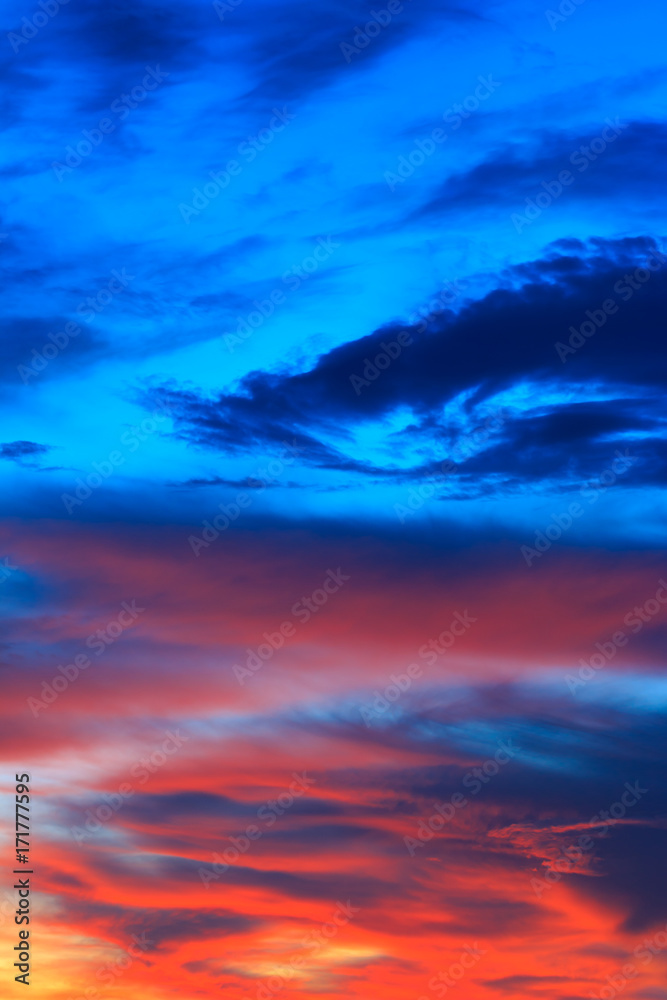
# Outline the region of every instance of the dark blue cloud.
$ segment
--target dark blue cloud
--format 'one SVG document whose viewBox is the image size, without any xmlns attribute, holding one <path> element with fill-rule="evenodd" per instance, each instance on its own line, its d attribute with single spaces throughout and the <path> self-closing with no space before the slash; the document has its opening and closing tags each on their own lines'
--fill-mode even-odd
<svg viewBox="0 0 667 1000">
<path fill-rule="evenodd" d="M 162 826 L 183 816 L 200 817 L 212 817 L 236 821 L 240 824 L 257 821 L 258 810 L 267 804 L 265 800 L 254 803 L 242 802 L 233 799 L 201 792 L 182 792 L 169 795 L 143 795 L 129 803 L 124 812 L 143 823 Z M 290 816 L 331 816 L 340 811 L 333 805 L 327 802 L 310 799 L 297 799 L 291 804 L 289 812 Z"/>
<path fill-rule="evenodd" d="M 21 463 L 28 459 L 32 459 L 40 455 L 46 454 L 52 448 L 50 446 L 28 441 L 16 441 L 0 444 L 0 457 Z"/>
<path fill-rule="evenodd" d="M 620 187 L 628 199 L 645 195 L 650 191 L 652 197 L 661 200 L 665 194 L 661 181 L 667 156 L 667 130 L 662 122 L 642 122 L 623 120 L 617 116 L 601 121 L 584 132 L 536 137 L 532 148 L 514 143 L 496 151 L 477 166 L 447 178 L 438 193 L 413 213 L 415 219 L 474 209 L 498 209 L 501 205 L 507 212 L 512 233 L 517 231 L 510 218 L 510 213 L 526 213 L 526 199 L 540 197 L 537 202 L 538 212 L 518 229 L 519 234 L 535 220 L 571 199 L 587 202 L 610 199 Z M 564 185 L 558 183 L 561 171 L 570 171 L 570 180 Z M 596 142 L 603 132 L 613 141 Z"/>
<path fill-rule="evenodd" d="M 581 983 L 581 977 L 555 976 L 512 975 L 492 980 L 483 980 L 483 985 L 487 988 L 505 993 L 515 994 L 517 990 L 523 990 L 530 991 L 532 987 L 548 986 L 554 984 Z"/>
<path fill-rule="evenodd" d="M 22 467 L 37 469 L 41 471 L 57 471 L 60 467 L 45 467 L 40 464 L 42 457 L 52 450 L 52 446 L 29 441 L 22 440 L 0 444 L 0 459 L 11 461 Z"/>
<path fill-rule="evenodd" d="M 633 483 L 663 483 L 666 469 L 662 395 L 667 382 L 667 360 L 663 349 L 665 300 L 667 296 L 667 258 L 649 238 L 592 241 L 587 248 L 576 241 L 562 242 L 543 258 L 505 271 L 496 289 L 477 301 L 469 301 L 455 314 L 445 309 L 419 326 L 407 327 L 412 342 L 389 360 L 382 343 L 394 343 L 403 328 L 392 325 L 329 351 L 306 372 L 251 372 L 241 380 L 238 391 L 208 397 L 172 382 L 147 392 L 146 405 L 168 403 L 175 417 L 176 435 L 199 447 L 237 455 L 259 447 L 276 447 L 294 434 L 304 461 L 321 468 L 403 481 L 437 472 L 436 457 L 409 467 L 363 461 L 346 442 L 365 421 L 386 419 L 401 407 L 409 407 L 414 417 L 403 430 L 390 434 L 395 445 L 429 447 L 437 434 L 441 445 L 455 456 L 451 479 L 465 489 L 503 482 L 510 491 L 524 483 L 554 481 L 564 486 L 605 470 L 618 451 L 634 454 Z M 486 439 L 484 449 L 457 461 L 456 446 L 501 408 L 491 402 L 503 392 L 508 415 Z M 443 407 L 464 393 L 462 412 L 471 425 L 453 426 L 442 416 Z M 587 401 L 573 401 L 573 384 L 589 395 Z M 604 313 L 602 303 L 612 301 L 613 313 Z M 338 447 L 331 442 L 336 434 L 344 439 Z"/>
</svg>

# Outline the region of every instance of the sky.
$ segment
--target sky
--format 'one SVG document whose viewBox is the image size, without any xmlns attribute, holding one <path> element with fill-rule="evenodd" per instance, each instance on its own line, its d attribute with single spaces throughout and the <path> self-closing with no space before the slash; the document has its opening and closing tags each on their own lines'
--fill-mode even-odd
<svg viewBox="0 0 667 1000">
<path fill-rule="evenodd" d="M 0 963 L 7 996 L 22 996 L 13 958 L 17 941 L 13 802 L 19 774 L 30 775 L 30 984 L 43 1000 L 351 1000 L 613 1000 L 667 1000 L 666 731 L 667 562 L 665 556 L 667 455 L 665 301 L 667 291 L 665 6 L 657 1 L 434 0 L 174 3 L 22 0 L 1 6 L 0 70 L 4 85 L 0 262 L 2 266 L 0 592 L 2 611 Z"/>
</svg>

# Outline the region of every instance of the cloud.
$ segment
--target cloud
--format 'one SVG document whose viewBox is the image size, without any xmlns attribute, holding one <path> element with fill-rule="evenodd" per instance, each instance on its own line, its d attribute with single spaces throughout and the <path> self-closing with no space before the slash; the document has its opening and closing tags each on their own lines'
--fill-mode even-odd
<svg viewBox="0 0 667 1000">
<path fill-rule="evenodd" d="M 41 468 L 34 460 L 52 450 L 53 446 L 40 444 L 35 442 L 21 440 L 19 441 L 10 442 L 0 444 L 0 458 L 12 461 L 19 465 L 35 468 Z"/>
<path fill-rule="evenodd" d="M 488 988 L 507 993 L 515 994 L 517 990 L 532 990 L 532 987 L 548 986 L 549 984 L 560 983 L 574 983 L 581 982 L 580 977 L 560 976 L 550 976 L 513 975 L 491 980 L 484 980 L 484 985 Z M 543 992 L 537 995 L 544 996 Z"/>
<path fill-rule="evenodd" d="M 74 338 L 69 338 L 64 348 L 54 353 L 54 340 L 48 335 L 56 330 L 62 341 L 62 332 L 66 324 L 70 321 L 68 317 L 58 316 L 48 319 L 30 316 L 11 318 L 5 326 L 0 342 L 0 356 L 3 382 L 9 386 L 32 388 L 43 380 L 68 376 L 83 363 L 97 360 L 109 348 L 100 334 L 83 327 Z M 14 275 L 18 281 L 25 277 L 27 296 L 37 296 L 41 282 L 41 276 L 13 268 Z M 47 353 L 45 358 L 43 352 L 45 348 Z"/>
<path fill-rule="evenodd" d="M 470 440 L 473 445 L 447 481 L 463 488 L 512 492 L 526 485 L 550 484 L 567 488 L 605 470 L 619 448 L 639 456 L 632 473 L 633 483 L 663 483 L 667 468 L 662 395 L 667 384 L 667 371 L 661 333 L 667 277 L 666 258 L 649 255 L 658 248 L 649 237 L 618 240 L 560 241 L 540 259 L 508 269 L 499 276 L 498 287 L 479 300 L 466 302 L 457 314 L 446 310 L 408 331 L 412 341 L 390 359 L 382 344 L 393 343 L 403 328 L 393 324 L 327 352 L 305 373 L 254 371 L 242 378 L 236 391 L 208 396 L 173 382 L 151 387 L 143 396 L 146 406 L 168 403 L 175 417 L 176 434 L 193 445 L 228 455 L 243 455 L 258 447 L 275 448 L 294 436 L 306 464 L 366 478 L 405 481 L 436 473 L 442 459 Z M 360 429 L 375 422 L 387 455 L 364 459 L 355 443 Z M 474 448 L 474 434 L 506 405 L 507 414 L 479 448 Z M 403 427 L 390 432 L 382 426 L 402 412 L 410 415 Z M 640 283 L 632 275 L 649 259 L 652 271 L 643 269 Z M 600 306 L 613 298 L 616 309 L 605 315 Z M 594 330 L 590 339 L 578 332 L 585 323 Z M 414 463 L 415 454 L 428 455 L 432 456 Z M 570 353 L 558 353 L 558 343 Z M 597 317 L 599 329 L 587 316 Z"/>
<path fill-rule="evenodd" d="M 526 143 L 512 143 L 490 154 L 479 164 L 446 180 L 438 192 L 411 215 L 412 220 L 431 218 L 447 213 L 503 207 L 508 211 L 508 226 L 514 232 L 509 213 L 525 213 L 525 199 L 542 194 L 546 200 L 544 184 L 551 185 L 550 192 L 558 192 L 557 178 L 562 171 L 568 170 L 573 178 L 551 201 L 611 199 L 621 187 L 629 199 L 651 192 L 653 197 L 663 198 L 661 179 L 667 159 L 667 129 L 662 122 L 627 122 L 616 118 L 618 134 L 602 152 L 594 153 L 590 145 L 604 130 L 607 137 L 613 134 L 604 121 L 584 132 L 534 135 Z M 547 204 L 544 213 L 555 210 Z M 582 154 L 581 148 L 589 150 L 587 155 Z"/>
<path fill-rule="evenodd" d="M 373 20 L 371 10 L 357 2 L 351 5 L 343 0 L 328 0 L 323 4 L 305 8 L 296 2 L 277 8 L 270 3 L 263 6 L 260 18 L 253 17 L 247 9 L 238 9 L 238 16 L 226 18 L 225 24 L 232 31 L 240 31 L 246 35 L 250 61 L 257 75 L 257 82 L 247 95 L 254 100 L 260 98 L 266 101 L 294 99 L 312 92 L 346 73 L 361 71 L 363 67 L 380 59 L 393 49 L 405 44 L 407 39 L 428 33 L 432 22 L 444 20 L 449 25 L 473 25 L 483 20 L 479 14 L 449 0 L 430 0 L 418 6 L 407 2 L 390 19 L 386 26 L 365 42 L 362 34 L 355 52 L 341 49 L 343 44 L 352 45 L 358 29 Z"/>
</svg>

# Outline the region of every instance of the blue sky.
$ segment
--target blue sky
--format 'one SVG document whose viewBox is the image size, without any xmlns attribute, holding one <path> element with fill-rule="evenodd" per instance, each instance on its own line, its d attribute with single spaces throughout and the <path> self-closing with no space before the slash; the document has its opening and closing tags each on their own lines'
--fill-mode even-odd
<svg viewBox="0 0 667 1000">
<path fill-rule="evenodd" d="M 644 245 L 663 246 L 661 221 L 664 91 L 660 4 L 642 3 L 630 18 L 622 5 L 579 4 L 567 16 L 536 4 L 407 3 L 357 52 L 349 48 L 368 13 L 361 5 L 332 3 L 313 9 L 242 2 L 235 7 L 138 5 L 128 19 L 93 4 L 65 5 L 26 43 L 16 41 L 24 12 L 5 11 L 7 38 L 3 72 L 9 88 L 2 254 L 6 269 L 5 438 L 50 446 L 39 458 L 2 463 L 18 506 L 59 514 L 67 487 L 106 458 L 167 392 L 175 410 L 78 513 L 87 518 L 144 506 L 150 492 L 152 517 L 187 517 L 211 504 L 211 489 L 172 485 L 246 479 L 280 447 L 266 427 L 254 427 L 245 444 L 199 433 L 178 392 L 209 400 L 247 392 L 250 372 L 285 381 L 312 371 L 344 344 L 358 344 L 358 363 L 376 332 L 415 326 L 415 314 L 445 304 L 458 314 L 503 287 L 522 305 L 530 275 L 520 266 L 559 255 L 582 259 L 589 250 L 565 248 L 559 240 L 607 241 L 595 266 L 612 274 L 619 239 L 643 239 L 626 256 L 640 264 Z M 443 460 L 454 439 L 505 401 L 531 417 L 586 404 L 595 411 L 629 390 L 579 358 L 564 368 L 552 349 L 560 327 L 526 367 L 519 362 L 494 389 L 473 364 L 447 398 L 458 415 L 443 434 L 439 400 L 429 402 L 431 427 L 412 432 L 418 397 L 402 399 L 401 389 L 377 405 L 385 377 L 357 399 L 340 374 L 336 415 L 316 416 L 308 434 L 330 453 L 326 463 L 308 448 L 283 481 L 256 502 L 277 516 L 372 517 L 374 507 L 390 512 L 413 482 L 419 484 L 432 455 Z M 604 438 L 598 433 L 577 469 L 564 469 L 562 457 L 536 475 L 483 481 L 494 496 L 494 515 L 512 522 L 528 515 L 534 492 L 557 490 L 604 472 Z M 82 317 L 78 305 L 106 288 L 114 271 L 131 276 L 95 317 L 86 310 L 80 333 L 39 372 L 20 377 L 53 332 Z M 518 230 L 513 219 L 568 167 L 574 178 L 561 195 Z M 563 335 L 597 299 L 582 279 L 559 318 Z M 569 157 L 603 132 L 607 120 L 618 123 L 613 141 L 581 171 Z M 479 518 L 474 495 L 466 503 L 431 503 L 428 517 Z M 498 336 L 507 355 L 518 354 L 510 303 L 498 314 Z M 627 440 L 618 426 L 606 442 L 610 461 L 617 443 L 637 438 L 636 420 Z M 650 520 L 656 499 L 643 491 L 631 500 Z M 465 352 L 465 330 L 450 353 L 453 368 Z M 412 155 L 412 174 L 398 181 L 397 167 Z M 631 329 L 635 302 L 615 325 Z M 345 467 L 352 455 L 367 464 L 365 471 Z M 217 482 L 215 502 L 230 488 Z M 658 474 L 642 469 L 639 485 Z M 547 280 L 566 281 L 567 267 Z M 507 441 L 508 427 L 488 447 Z M 439 314 L 430 327 L 454 321 Z M 640 377 L 631 395 L 646 391 Z"/>
</svg>

